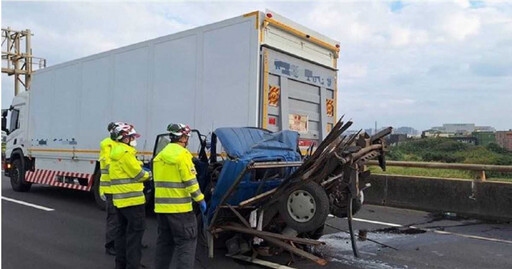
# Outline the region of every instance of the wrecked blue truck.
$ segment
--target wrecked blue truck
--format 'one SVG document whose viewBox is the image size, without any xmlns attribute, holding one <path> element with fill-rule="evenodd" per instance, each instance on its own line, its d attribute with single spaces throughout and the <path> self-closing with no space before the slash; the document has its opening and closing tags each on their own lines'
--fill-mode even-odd
<svg viewBox="0 0 512 269">
<path fill-rule="evenodd" d="M 304 156 L 298 146 L 299 133 L 292 131 L 271 132 L 263 129 L 250 127 L 234 128 L 217 128 L 208 138 L 197 130 L 192 130 L 199 139 L 201 147 L 194 161 L 197 172 L 197 178 L 208 205 L 208 210 L 204 216 L 197 211 L 198 224 L 203 232 L 199 236 L 199 241 L 209 248 L 209 257 L 213 257 L 214 251 L 217 247 L 227 247 L 228 254 L 239 257 L 243 254 L 256 255 L 261 252 L 274 253 L 284 250 L 312 260 L 319 264 L 326 264 L 325 260 L 305 251 L 305 247 L 321 244 L 317 239 L 322 236 L 325 222 L 329 214 L 341 218 L 348 218 L 353 244 L 354 255 L 358 255 L 351 222 L 353 214 L 357 213 L 364 201 L 363 189 L 359 188 L 359 180 L 370 175 L 364 165 L 371 159 L 378 159 L 381 167 L 385 170 L 384 137 L 392 131 L 390 127 L 373 136 L 361 132 L 351 135 L 343 135 L 353 122 L 343 122 L 341 118 L 329 134 L 315 149 L 310 148 Z M 155 157 L 169 142 L 169 134 L 162 134 L 157 137 L 154 152 Z"/>
</svg>

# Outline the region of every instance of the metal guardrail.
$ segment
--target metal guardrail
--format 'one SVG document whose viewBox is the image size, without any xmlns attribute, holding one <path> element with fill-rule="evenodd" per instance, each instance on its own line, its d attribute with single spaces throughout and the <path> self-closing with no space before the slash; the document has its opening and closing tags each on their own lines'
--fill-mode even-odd
<svg viewBox="0 0 512 269">
<path fill-rule="evenodd" d="M 504 165 L 494 165 L 472 164 L 465 164 L 447 163 L 425 162 L 417 162 L 395 161 L 386 161 L 386 166 L 408 167 L 421 168 L 429 168 L 446 169 L 459 170 L 474 171 L 479 172 L 477 180 L 481 181 L 485 181 L 486 179 L 485 171 L 512 173 L 512 166 Z M 372 160 L 368 162 L 368 165 L 378 165 L 377 161 Z"/>
</svg>

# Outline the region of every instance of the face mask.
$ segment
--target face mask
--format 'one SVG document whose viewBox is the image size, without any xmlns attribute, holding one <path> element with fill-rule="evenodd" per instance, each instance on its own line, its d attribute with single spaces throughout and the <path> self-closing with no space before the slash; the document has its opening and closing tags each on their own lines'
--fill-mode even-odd
<svg viewBox="0 0 512 269">
<path fill-rule="evenodd" d="M 133 147 L 136 147 L 137 145 L 137 141 L 135 140 L 133 140 L 129 142 L 129 145 Z"/>
</svg>

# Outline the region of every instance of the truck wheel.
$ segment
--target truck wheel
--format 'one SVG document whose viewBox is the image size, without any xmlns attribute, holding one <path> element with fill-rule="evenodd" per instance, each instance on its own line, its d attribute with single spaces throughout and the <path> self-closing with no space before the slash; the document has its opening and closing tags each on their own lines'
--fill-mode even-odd
<svg viewBox="0 0 512 269">
<path fill-rule="evenodd" d="M 18 158 L 13 161 L 13 168 L 10 172 L 10 182 L 12 187 L 14 191 L 21 192 L 26 192 L 30 190 L 32 183 L 26 182 L 25 179 L 25 168 L 23 165 L 22 160 Z"/>
<path fill-rule="evenodd" d="M 314 182 L 310 182 L 284 196 L 279 205 L 279 212 L 281 216 L 288 225 L 300 233 L 314 231 L 318 228 L 324 225 L 324 224 L 329 212 L 329 202 L 328 197 L 325 191 L 321 186 Z"/>
<path fill-rule="evenodd" d="M 337 217 L 341 218 L 345 218 L 347 217 L 348 207 L 348 201 L 346 200 L 342 202 L 344 203 L 338 204 L 332 204 L 330 210 L 331 214 Z M 361 190 L 360 195 L 361 199 L 355 198 L 354 197 L 353 202 L 352 215 L 355 215 L 362 207 L 362 205 L 364 201 L 364 194 Z"/>
<path fill-rule="evenodd" d="M 99 171 L 96 171 L 93 179 L 94 180 L 92 190 L 93 188 L 93 193 L 96 204 L 97 205 L 99 209 L 104 211 L 106 208 L 106 198 L 105 196 L 100 194 L 100 175 Z"/>
</svg>

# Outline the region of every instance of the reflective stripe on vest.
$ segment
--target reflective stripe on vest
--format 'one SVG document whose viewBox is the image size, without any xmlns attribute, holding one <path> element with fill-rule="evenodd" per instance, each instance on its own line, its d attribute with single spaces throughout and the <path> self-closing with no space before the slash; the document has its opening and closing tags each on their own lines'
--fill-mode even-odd
<svg viewBox="0 0 512 269">
<path fill-rule="evenodd" d="M 193 185 L 198 183 L 196 179 L 195 179 L 184 182 L 178 182 L 160 181 L 154 181 L 155 187 L 168 188 L 185 188 Z"/>
<path fill-rule="evenodd" d="M 191 196 L 194 198 L 196 198 L 202 194 L 200 189 L 197 189 L 197 190 L 191 193 Z"/>
<path fill-rule="evenodd" d="M 183 198 L 155 198 L 155 203 L 162 204 L 178 204 L 191 203 L 191 199 L 190 197 L 187 197 Z"/>
<path fill-rule="evenodd" d="M 142 178 L 143 178 L 145 174 L 145 170 L 143 169 L 142 169 L 137 176 L 135 176 L 134 180 L 137 181 Z"/>
<path fill-rule="evenodd" d="M 100 186 L 107 187 L 109 187 L 111 185 L 110 182 L 106 181 L 101 181 L 100 184 Z"/>
<path fill-rule="evenodd" d="M 101 172 L 101 174 L 107 174 L 108 176 L 109 172 L 109 169 L 110 165 L 107 165 L 105 168 L 100 170 Z"/>
<path fill-rule="evenodd" d="M 144 193 L 141 191 L 137 191 L 135 192 L 131 192 L 119 194 L 113 194 L 113 198 L 116 199 L 121 199 L 137 197 L 142 196 L 144 197 Z"/>
<path fill-rule="evenodd" d="M 141 183 L 136 180 L 131 178 L 127 178 L 125 179 L 111 179 L 111 183 L 110 181 L 111 186 L 114 185 L 130 184 L 135 183 Z"/>
<path fill-rule="evenodd" d="M 132 178 L 114 179 L 110 179 L 111 183 L 111 186 L 114 185 L 130 184 L 135 183 L 142 183 L 138 181 L 140 180 L 139 179 L 143 178 L 145 174 L 145 172 L 144 170 L 140 170 L 142 171 L 134 177 L 136 178 Z"/>
</svg>

